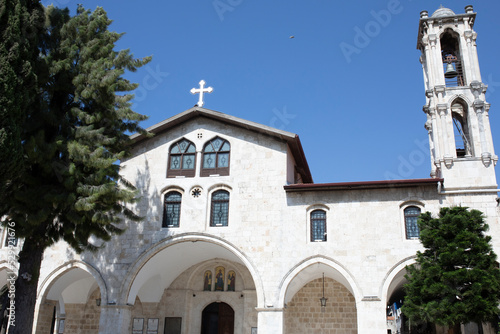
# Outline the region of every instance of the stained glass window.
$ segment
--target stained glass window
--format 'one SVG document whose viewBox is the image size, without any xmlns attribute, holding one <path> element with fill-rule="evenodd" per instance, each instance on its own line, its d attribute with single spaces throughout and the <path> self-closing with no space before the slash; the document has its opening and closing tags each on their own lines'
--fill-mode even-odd
<svg viewBox="0 0 500 334">
<path fill-rule="evenodd" d="M 204 147 L 203 152 L 203 160 L 202 167 L 201 176 L 207 176 L 216 174 L 221 175 L 229 175 L 230 146 L 229 142 L 221 138 L 217 137 L 208 142 Z"/>
<path fill-rule="evenodd" d="M 163 227 L 179 227 L 180 219 L 180 212 L 182 195 L 178 192 L 172 191 L 165 195 L 164 208 L 163 223 Z"/>
<path fill-rule="evenodd" d="M 228 220 L 229 198 L 229 193 L 224 190 L 218 190 L 212 194 L 211 209 L 211 219 L 210 226 L 228 226 Z"/>
<path fill-rule="evenodd" d="M 410 206 L 406 208 L 405 207 L 404 213 L 405 221 L 406 233 L 406 237 L 407 239 L 418 238 L 419 236 L 419 230 L 417 222 L 421 212 L 420 208 L 419 208 L 415 206 Z"/>
<path fill-rule="evenodd" d="M 326 228 L 326 212 L 322 210 L 315 210 L 310 213 L 311 232 L 311 241 L 326 241 L 327 239 Z"/>
<path fill-rule="evenodd" d="M 194 176 L 196 163 L 196 149 L 193 143 L 185 139 L 182 139 L 171 146 L 169 154 L 168 170 L 167 177 L 184 176 Z"/>
</svg>

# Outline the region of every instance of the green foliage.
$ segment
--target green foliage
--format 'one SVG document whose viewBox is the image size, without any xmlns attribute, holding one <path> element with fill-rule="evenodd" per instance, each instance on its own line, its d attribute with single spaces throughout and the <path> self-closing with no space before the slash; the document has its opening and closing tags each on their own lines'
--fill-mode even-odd
<svg viewBox="0 0 500 334">
<path fill-rule="evenodd" d="M 18 0 L 0 0 L 0 131 L 0 204 L 7 196 L 13 182 L 20 176 L 20 172 L 23 168 L 23 151 L 21 143 L 22 124 L 35 95 L 37 78 L 34 69 L 38 54 L 36 46 L 39 33 L 43 27 L 44 19 L 43 9 L 38 1 Z"/>
<path fill-rule="evenodd" d="M 36 73 L 38 78 L 38 88 L 33 107 L 20 125 L 25 167 L 10 196 L 1 207 L 0 214 L 8 216 L 10 221 L 16 222 L 16 236 L 24 238 L 36 236 L 36 240 L 45 248 L 62 238 L 78 252 L 96 249 L 88 240 L 92 236 L 107 241 L 114 234 L 122 232 L 120 224 L 124 217 L 134 221 L 141 219 L 126 206 L 137 200 L 135 187 L 121 179 L 117 162 L 129 155 L 129 133 L 144 132 L 138 123 L 147 118 L 131 110 L 131 92 L 138 86 L 123 78 L 125 71 L 134 71 L 149 62 L 151 58 L 135 59 L 127 50 L 115 51 L 115 44 L 122 35 L 107 29 L 111 23 L 103 9 L 98 7 L 93 13 L 79 6 L 76 15 L 71 17 L 67 9 L 63 10 L 49 6 L 46 10 L 46 27 L 39 44 Z"/>
<path fill-rule="evenodd" d="M 408 316 L 413 323 L 424 322 L 430 322 L 445 326 L 451 326 L 462 323 L 475 322 L 479 323 L 489 321 L 499 314 L 498 304 L 500 297 L 500 273 L 496 263 L 496 256 L 490 244 L 491 237 L 484 234 L 488 229 L 488 225 L 484 221 L 483 214 L 477 210 L 469 210 L 463 207 L 441 208 L 438 218 L 433 218 L 429 212 L 422 214 L 418 222 L 420 230 L 420 240 L 425 248 L 424 252 L 417 252 L 417 264 L 407 267 L 408 273 L 406 277 L 409 281 L 405 286 L 406 296 L 404 300 L 403 313 Z"/>
</svg>

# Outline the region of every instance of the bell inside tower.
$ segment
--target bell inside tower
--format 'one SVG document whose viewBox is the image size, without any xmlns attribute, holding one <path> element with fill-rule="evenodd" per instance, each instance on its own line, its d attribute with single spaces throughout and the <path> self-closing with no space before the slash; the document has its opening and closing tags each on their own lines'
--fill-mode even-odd
<svg viewBox="0 0 500 334">
<path fill-rule="evenodd" d="M 459 45 L 458 37 L 451 29 L 447 29 L 442 35 L 440 39 L 441 47 L 441 52 L 444 71 L 445 81 L 445 85 L 449 87 L 458 86 L 463 86 L 464 84 L 462 65 L 460 52 Z"/>
</svg>

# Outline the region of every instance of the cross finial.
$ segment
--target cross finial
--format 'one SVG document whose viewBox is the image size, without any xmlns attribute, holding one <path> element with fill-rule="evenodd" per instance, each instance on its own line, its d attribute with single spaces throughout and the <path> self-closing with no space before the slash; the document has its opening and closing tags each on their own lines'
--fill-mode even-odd
<svg viewBox="0 0 500 334">
<path fill-rule="evenodd" d="M 199 81 L 200 87 L 199 89 L 193 88 L 192 88 L 190 92 L 193 94 L 200 94 L 199 96 L 199 100 L 197 105 L 200 107 L 202 107 L 204 103 L 203 98 L 204 91 L 205 92 L 209 93 L 213 92 L 213 88 L 211 87 L 204 88 L 204 85 L 207 83 L 203 80 Z"/>
</svg>

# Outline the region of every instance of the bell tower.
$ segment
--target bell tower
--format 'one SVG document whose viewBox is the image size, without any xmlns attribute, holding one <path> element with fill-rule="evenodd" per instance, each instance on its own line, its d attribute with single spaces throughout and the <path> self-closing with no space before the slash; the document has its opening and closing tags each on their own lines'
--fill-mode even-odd
<svg viewBox="0 0 500 334">
<path fill-rule="evenodd" d="M 477 33 L 472 29 L 476 16 L 472 6 L 465 6 L 465 14 L 455 14 L 451 9 L 440 7 L 430 17 L 427 11 L 421 11 L 420 16 L 417 47 L 421 52 L 420 60 L 423 68 L 426 102 L 423 109 L 427 116 L 426 129 L 428 130 L 432 164 L 431 177 L 444 178 L 445 191 L 478 191 L 497 188 L 494 166 L 499 158 L 495 155 L 488 114 L 490 106 L 485 100 L 486 85 L 482 82 L 478 59 L 476 44 Z"/>
</svg>

